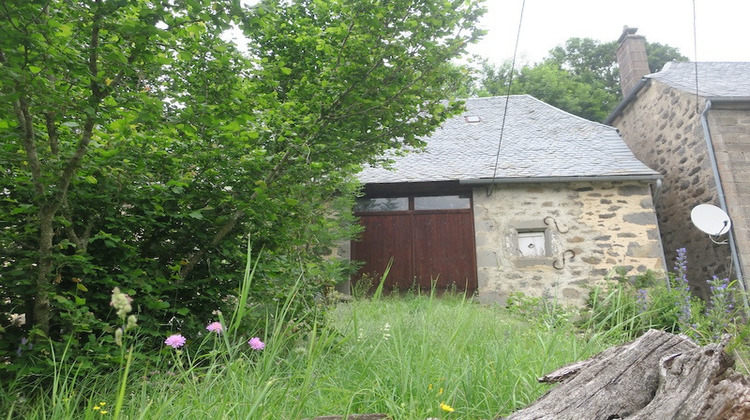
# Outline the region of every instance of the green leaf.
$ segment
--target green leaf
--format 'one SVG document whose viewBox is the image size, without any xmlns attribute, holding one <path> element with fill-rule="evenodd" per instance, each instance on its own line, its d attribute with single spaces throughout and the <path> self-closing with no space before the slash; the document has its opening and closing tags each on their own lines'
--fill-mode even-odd
<svg viewBox="0 0 750 420">
<path fill-rule="evenodd" d="M 97 184 L 98 182 L 97 178 L 91 175 L 89 175 L 85 177 L 85 179 L 88 183 L 93 184 Z"/>
<path fill-rule="evenodd" d="M 20 204 L 12 210 L 11 211 L 10 215 L 15 215 L 25 213 L 31 213 L 34 209 L 33 205 L 29 204 Z"/>
<path fill-rule="evenodd" d="M 37 66 L 30 65 L 29 68 L 29 69 L 32 73 L 37 74 L 43 69 Z"/>
<path fill-rule="evenodd" d="M 63 24 L 58 27 L 59 35 L 63 37 L 67 37 L 72 34 L 72 25 L 70 24 Z"/>
<path fill-rule="evenodd" d="M 202 25 L 199 23 L 196 24 L 190 25 L 185 28 L 187 32 L 193 35 L 197 35 L 205 31 L 205 25 Z"/>
<path fill-rule="evenodd" d="M 81 283 L 77 283 L 76 286 L 77 289 L 83 292 L 88 292 L 88 289 Z"/>
<path fill-rule="evenodd" d="M 194 219 L 201 220 L 203 219 L 203 215 L 202 214 L 200 211 L 194 211 L 190 213 L 189 212 L 189 217 L 190 217 Z"/>
<path fill-rule="evenodd" d="M 235 120 L 233 120 L 228 124 L 224 127 L 229 131 L 239 131 L 241 128 L 241 126 L 239 122 Z"/>
</svg>

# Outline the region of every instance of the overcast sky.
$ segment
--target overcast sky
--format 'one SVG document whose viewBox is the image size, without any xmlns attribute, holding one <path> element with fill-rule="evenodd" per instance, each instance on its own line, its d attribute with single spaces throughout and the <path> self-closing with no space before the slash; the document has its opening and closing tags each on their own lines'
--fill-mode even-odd
<svg viewBox="0 0 750 420">
<path fill-rule="evenodd" d="M 639 28 L 638 34 L 645 36 L 647 41 L 660 43 L 675 47 L 692 61 L 720 61 L 750 61 L 750 0 L 695 0 L 696 18 L 697 55 L 694 49 L 693 24 L 693 0 L 526 0 L 524 9 L 519 41 L 517 64 L 537 62 L 546 57 L 549 50 L 573 37 L 592 38 L 603 42 L 616 41 L 625 25 Z M 486 0 L 485 4 L 488 10 L 481 23 L 482 28 L 488 31 L 481 43 L 470 48 L 470 52 L 489 59 L 496 64 L 512 58 L 523 0 Z"/>
</svg>

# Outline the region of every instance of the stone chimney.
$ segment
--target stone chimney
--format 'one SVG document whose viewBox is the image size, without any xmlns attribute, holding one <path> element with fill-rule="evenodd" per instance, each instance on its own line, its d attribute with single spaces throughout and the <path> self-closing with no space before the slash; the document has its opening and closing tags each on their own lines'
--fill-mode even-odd
<svg viewBox="0 0 750 420">
<path fill-rule="evenodd" d="M 616 56 L 619 69 L 621 90 L 624 98 L 628 96 L 642 78 L 644 76 L 651 73 L 648 66 L 648 62 L 645 45 L 645 37 L 641 35 L 636 35 L 637 29 L 624 26 L 622 34 L 618 40 L 619 46 L 616 52 Z"/>
</svg>

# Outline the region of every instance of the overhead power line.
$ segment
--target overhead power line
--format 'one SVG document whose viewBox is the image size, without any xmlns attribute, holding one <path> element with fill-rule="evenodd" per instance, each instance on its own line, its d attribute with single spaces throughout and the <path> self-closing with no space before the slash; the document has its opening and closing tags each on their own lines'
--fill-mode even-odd
<svg viewBox="0 0 750 420">
<path fill-rule="evenodd" d="M 492 182 L 490 185 L 494 184 L 496 178 L 500 153 L 503 137 L 509 103 L 509 98 L 511 91 L 517 54 L 525 6 L 525 0 L 523 0 L 519 20 L 513 57 L 511 65 L 504 109 L 500 133 L 497 150 L 495 163 L 493 173 Z M 488 196 L 491 195 L 491 188 L 488 188 L 487 192 Z"/>
</svg>

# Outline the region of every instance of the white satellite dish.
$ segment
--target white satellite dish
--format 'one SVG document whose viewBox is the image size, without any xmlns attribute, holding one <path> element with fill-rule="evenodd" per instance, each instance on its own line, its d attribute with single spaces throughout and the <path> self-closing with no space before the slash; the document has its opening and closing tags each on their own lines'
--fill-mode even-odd
<svg viewBox="0 0 750 420">
<path fill-rule="evenodd" d="M 700 230 L 712 236 L 720 236 L 729 232 L 731 226 L 731 222 L 728 216 L 721 208 L 708 204 L 700 204 L 691 210 L 691 221 Z"/>
</svg>

